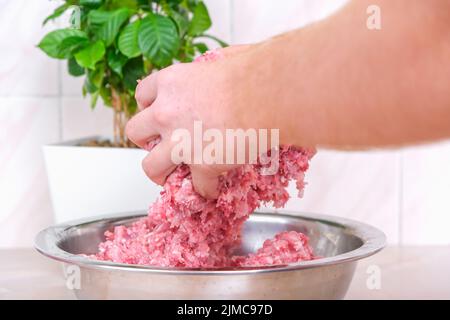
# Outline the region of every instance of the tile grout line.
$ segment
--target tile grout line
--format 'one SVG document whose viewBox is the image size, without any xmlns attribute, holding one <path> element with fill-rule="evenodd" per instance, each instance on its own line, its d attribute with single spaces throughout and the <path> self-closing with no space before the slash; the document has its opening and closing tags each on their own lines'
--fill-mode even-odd
<svg viewBox="0 0 450 320">
<path fill-rule="evenodd" d="M 230 14 L 229 23 L 230 41 L 231 39 L 230 44 L 233 45 L 235 41 L 235 37 L 234 22 L 234 0 L 229 0 Z"/>
<path fill-rule="evenodd" d="M 3 99 L 48 99 L 52 99 L 57 98 L 61 95 L 57 94 L 22 94 L 4 95 L 0 94 L 0 98 Z"/>
<path fill-rule="evenodd" d="M 62 82 L 62 61 L 58 59 L 58 66 L 57 70 L 58 72 L 57 76 L 58 88 L 58 137 L 60 143 L 63 139 L 63 95 Z M 57 26 L 61 28 L 61 21 L 57 19 Z"/>
<path fill-rule="evenodd" d="M 403 204 L 404 196 L 404 181 L 403 177 L 404 171 L 404 159 L 403 150 L 400 150 L 398 154 L 398 210 L 398 228 L 399 246 L 404 246 L 403 232 L 404 208 Z"/>
<path fill-rule="evenodd" d="M 62 92 L 62 62 L 58 60 L 58 74 L 57 78 L 58 84 L 58 138 L 60 143 L 63 139 L 63 127 L 62 129 L 63 123 L 63 119 Z"/>
<path fill-rule="evenodd" d="M 56 99 L 60 97 L 73 98 L 84 98 L 81 93 L 79 94 L 72 93 L 64 94 L 57 93 L 55 94 L 27 94 L 1 95 L 0 93 L 0 99 Z M 58 86 L 58 91 L 60 90 Z M 62 92 L 62 87 L 61 90 Z"/>
</svg>

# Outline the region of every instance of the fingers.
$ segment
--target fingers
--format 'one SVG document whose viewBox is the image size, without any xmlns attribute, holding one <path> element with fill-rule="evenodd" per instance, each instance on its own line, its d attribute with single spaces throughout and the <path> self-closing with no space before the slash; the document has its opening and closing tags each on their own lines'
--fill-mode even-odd
<svg viewBox="0 0 450 320">
<path fill-rule="evenodd" d="M 172 161 L 171 156 L 171 152 L 172 148 L 170 142 L 164 140 L 157 145 L 153 149 L 144 159 L 142 163 L 142 166 L 146 174 L 151 180 L 160 185 L 164 184 L 168 175 L 177 167 Z"/>
<path fill-rule="evenodd" d="M 154 113 L 155 108 L 147 108 L 138 113 L 132 118 L 128 122 L 126 126 L 126 134 L 129 139 L 134 143 L 141 148 L 145 148 L 148 142 L 159 137 L 160 133 L 154 120 Z"/>
<path fill-rule="evenodd" d="M 138 84 L 136 88 L 135 97 L 139 110 L 142 110 L 148 107 L 156 100 L 157 94 L 157 83 L 158 73 L 154 73 L 141 80 Z"/>
<path fill-rule="evenodd" d="M 197 167 L 191 166 L 192 179 L 195 191 L 205 198 L 210 199 L 217 199 L 219 194 L 218 185 L 219 181 L 218 178 L 218 174 L 211 170 L 199 168 Z"/>
</svg>

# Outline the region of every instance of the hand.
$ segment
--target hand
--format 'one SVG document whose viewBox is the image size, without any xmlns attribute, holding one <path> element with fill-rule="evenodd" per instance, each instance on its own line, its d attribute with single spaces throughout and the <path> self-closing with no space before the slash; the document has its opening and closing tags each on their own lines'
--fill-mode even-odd
<svg viewBox="0 0 450 320">
<path fill-rule="evenodd" d="M 243 122 L 252 117 L 250 108 L 245 108 L 245 101 L 236 98 L 242 95 L 239 92 L 239 71 L 233 66 L 239 66 L 242 71 L 242 63 L 235 61 L 250 50 L 251 46 L 240 46 L 225 49 L 220 51 L 220 58 L 216 61 L 209 61 L 198 63 L 178 64 L 152 74 L 139 83 L 136 90 L 136 98 L 140 111 L 128 122 L 126 130 L 128 138 L 140 147 L 150 151 L 149 155 L 143 160 L 143 168 L 147 176 L 156 183 L 162 185 L 165 181 L 167 176 L 176 168 L 176 164 L 172 161 L 172 149 L 177 142 L 171 140 L 173 131 L 180 128 L 187 129 L 193 138 L 193 127 L 194 121 L 202 121 L 203 130 L 213 128 L 225 132 L 225 128 L 244 128 L 249 125 Z M 192 175 L 194 187 L 202 196 L 209 198 L 217 197 L 218 176 L 228 171 L 237 165 L 215 164 L 211 165 L 199 164 L 189 164 Z M 155 141 L 159 143 L 154 147 Z"/>
</svg>

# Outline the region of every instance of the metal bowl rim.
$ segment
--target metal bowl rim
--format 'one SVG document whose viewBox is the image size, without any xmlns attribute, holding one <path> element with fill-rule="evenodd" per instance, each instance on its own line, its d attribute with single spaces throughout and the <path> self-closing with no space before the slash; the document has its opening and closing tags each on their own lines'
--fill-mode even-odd
<svg viewBox="0 0 450 320">
<path fill-rule="evenodd" d="M 46 228 L 41 231 L 36 235 L 34 243 L 35 249 L 45 256 L 58 261 L 79 266 L 84 268 L 105 270 L 184 275 L 240 275 L 256 273 L 282 272 L 322 267 L 356 261 L 372 255 L 383 249 L 386 243 L 386 236 L 382 231 L 370 225 L 350 219 L 335 216 L 298 212 L 287 210 L 275 210 L 268 212 L 255 212 L 250 216 L 250 220 L 264 219 L 265 216 L 271 219 L 288 220 L 309 220 L 337 226 L 343 228 L 347 232 L 359 238 L 363 243 L 360 247 L 345 253 L 330 257 L 290 264 L 266 267 L 212 268 L 168 268 L 99 261 L 65 251 L 56 245 L 58 236 L 69 229 L 86 224 L 91 224 L 103 221 L 119 221 L 143 217 L 147 215 L 140 212 L 121 213 L 71 221 Z M 52 240 L 52 248 L 48 244 L 48 237 Z"/>
</svg>

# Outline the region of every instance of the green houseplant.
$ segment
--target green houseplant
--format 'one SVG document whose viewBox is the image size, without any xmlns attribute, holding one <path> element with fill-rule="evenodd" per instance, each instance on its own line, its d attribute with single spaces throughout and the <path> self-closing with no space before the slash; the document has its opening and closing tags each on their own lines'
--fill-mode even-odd
<svg viewBox="0 0 450 320">
<path fill-rule="evenodd" d="M 91 95 L 91 107 L 95 108 L 100 97 L 106 106 L 114 109 L 114 136 L 113 147 L 127 147 L 132 145 L 126 138 L 124 130 L 126 122 L 135 113 L 137 108 L 134 96 L 137 81 L 146 75 L 177 62 L 191 62 L 196 55 L 206 52 L 208 48 L 203 39 L 208 38 L 214 40 L 221 46 L 226 45 L 223 41 L 206 33 L 212 24 L 207 8 L 201 0 L 64 0 L 60 6 L 49 16 L 45 19 L 44 24 L 67 13 L 70 15 L 70 26 L 49 32 L 37 46 L 52 58 L 67 60 L 67 70 L 72 76 L 85 78 L 82 90 L 84 95 Z"/>
<path fill-rule="evenodd" d="M 206 33 L 212 24 L 205 4 L 199 0 L 59 0 L 60 4 L 43 23 L 59 18 L 59 23 L 68 25 L 44 36 L 38 47 L 51 57 L 64 60 L 70 75 L 84 78 L 82 93 L 91 97 L 91 105 L 94 109 L 101 100 L 114 111 L 114 138 L 109 141 L 96 137 L 88 137 L 72 141 L 64 141 L 43 146 L 43 150 L 55 221 L 60 222 L 114 212 L 144 212 L 150 202 L 158 196 L 160 188 L 149 181 L 143 172 L 140 163 L 147 152 L 133 147 L 126 138 L 124 130 L 126 122 L 137 110 L 134 96 L 137 80 L 152 72 L 178 62 L 188 62 L 208 49 L 206 42 L 216 41 L 221 46 L 225 45 L 222 41 Z M 91 148 L 86 146 L 96 146 L 104 148 Z"/>
</svg>

